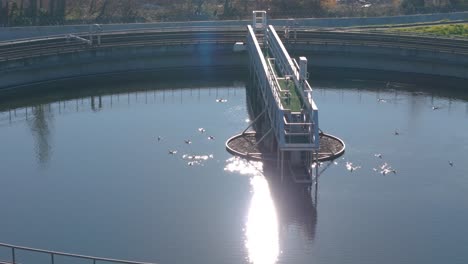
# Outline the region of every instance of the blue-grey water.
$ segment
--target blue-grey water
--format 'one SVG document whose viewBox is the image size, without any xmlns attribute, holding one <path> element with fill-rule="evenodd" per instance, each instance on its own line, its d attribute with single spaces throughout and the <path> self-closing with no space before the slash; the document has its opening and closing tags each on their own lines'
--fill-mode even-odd
<svg viewBox="0 0 468 264">
<path fill-rule="evenodd" d="M 468 91 L 456 92 L 406 84 L 352 80 L 312 81 L 315 99 L 319 107 L 321 129 L 346 141 L 346 154 L 330 165 L 320 176 L 316 196 L 286 183 L 280 184 L 275 168 L 234 158 L 225 151 L 225 140 L 244 129 L 249 121 L 244 74 L 226 76 L 163 80 L 146 76 L 144 80 L 133 78 L 102 77 L 81 83 L 72 80 L 43 85 L 0 101 L 0 242 L 81 254 L 162 263 L 346 263 L 468 263 Z M 48 257 L 19 253 L 20 262 L 48 263 Z M 0 260 L 9 260 L 10 252 L 0 248 Z M 359 168 L 351 172 L 345 168 L 348 161 Z M 384 164 L 397 172 L 381 174 Z M 228 100 L 223 103 L 215 102 L 220 98 Z M 70 260 L 57 258 L 64 263 Z"/>
</svg>

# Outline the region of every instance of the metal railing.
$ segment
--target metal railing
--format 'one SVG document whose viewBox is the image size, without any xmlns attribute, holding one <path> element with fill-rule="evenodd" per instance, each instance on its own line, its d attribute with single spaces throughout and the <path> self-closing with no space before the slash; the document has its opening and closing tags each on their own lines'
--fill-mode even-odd
<svg viewBox="0 0 468 264">
<path fill-rule="evenodd" d="M 312 89 L 304 76 L 300 76 L 300 68 L 296 61 L 291 58 L 289 54 L 278 35 L 274 27 L 270 25 L 266 33 L 269 52 L 273 54 L 274 58 L 278 61 L 278 68 L 283 71 L 283 75 L 288 75 L 292 77 L 292 80 L 299 95 L 304 103 L 304 109 L 302 111 L 303 119 L 312 124 L 309 130 L 311 134 L 307 141 L 308 147 L 319 148 L 319 143 L 318 130 L 318 110 L 312 98 Z M 286 140 L 286 144 L 294 144 L 294 140 Z M 290 128 L 290 127 L 285 124 L 285 128 Z"/>
<path fill-rule="evenodd" d="M 0 243 L 0 247 L 3 247 L 11 250 L 11 262 L 5 261 L 0 260 L 0 263 L 17 264 L 18 251 L 24 251 L 33 252 L 50 255 L 50 263 L 55 264 L 56 262 L 55 256 L 60 256 L 78 259 L 88 260 L 94 264 L 101 262 L 113 263 L 136 264 L 154 264 L 156 263 L 142 262 L 133 261 L 114 259 L 108 258 L 104 258 L 89 256 L 85 255 L 73 254 L 61 252 L 45 250 L 33 248 L 19 246 L 8 244 Z"/>
<path fill-rule="evenodd" d="M 233 43 L 240 40 L 245 36 L 245 32 L 237 27 L 221 27 L 217 28 L 205 27 L 194 27 L 179 29 L 170 27 L 159 29 L 129 30 L 119 31 L 107 30 L 102 34 L 102 46 L 89 46 L 77 41 L 66 42 L 66 35 L 0 42 L 0 61 L 11 60 L 19 60 L 25 58 L 69 53 L 101 48 L 125 46 L 170 45 L 178 45 L 204 43 Z M 342 32 L 308 31 L 298 31 L 297 38 L 293 40 L 294 45 L 359 46 L 382 48 L 395 48 L 407 50 L 417 50 L 453 54 L 468 55 L 468 40 L 462 40 L 383 34 L 376 34 L 368 32 Z M 86 33 L 78 34 L 69 32 L 79 37 L 86 38 Z M 297 66 L 293 60 L 292 66 Z M 288 62 L 283 62 L 288 66 Z M 176 35 L 172 34 L 177 31 Z"/>
<path fill-rule="evenodd" d="M 282 121 L 282 117 L 284 116 L 284 112 L 278 107 L 281 103 L 280 94 L 279 96 L 278 90 L 273 88 L 276 80 L 271 72 L 270 72 L 265 58 L 252 26 L 248 25 L 247 44 L 251 62 L 256 76 L 259 82 L 258 84 L 260 88 L 264 103 L 267 110 L 267 114 L 271 122 L 272 127 L 274 127 L 274 134 L 278 142 L 284 142 L 284 135 L 280 132 L 284 130 L 284 124 Z"/>
</svg>

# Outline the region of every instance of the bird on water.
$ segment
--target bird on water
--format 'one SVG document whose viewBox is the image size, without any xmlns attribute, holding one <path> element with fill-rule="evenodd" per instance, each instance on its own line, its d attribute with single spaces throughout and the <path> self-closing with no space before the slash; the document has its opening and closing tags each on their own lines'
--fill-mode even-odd
<svg viewBox="0 0 468 264">
<path fill-rule="evenodd" d="M 346 166 L 347 170 L 350 170 L 348 171 L 352 172 L 362 167 L 360 166 L 353 166 L 353 163 L 349 162 L 346 162 Z"/>
</svg>

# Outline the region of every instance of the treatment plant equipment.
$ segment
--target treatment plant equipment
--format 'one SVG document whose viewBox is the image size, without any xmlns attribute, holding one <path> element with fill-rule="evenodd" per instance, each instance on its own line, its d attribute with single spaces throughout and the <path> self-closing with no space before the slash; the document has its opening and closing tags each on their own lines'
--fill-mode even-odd
<svg viewBox="0 0 468 264">
<path fill-rule="evenodd" d="M 233 148 L 233 153 L 244 153 L 249 156 L 248 150 L 243 150 L 230 142 L 245 135 L 248 128 L 258 123 L 262 124 L 256 126 L 258 135 L 256 139 L 255 145 L 262 144 L 265 150 L 272 153 L 276 153 L 276 161 L 281 173 L 282 179 L 286 169 L 296 183 L 311 184 L 318 176 L 320 141 L 318 108 L 313 99 L 313 92 L 308 80 L 307 61 L 306 57 L 300 57 L 298 62 L 290 56 L 273 26 L 267 24 L 266 11 L 253 11 L 253 25 L 248 25 L 247 46 L 249 57 L 250 78 L 252 82 L 250 89 L 254 89 L 260 99 L 256 103 L 261 104 L 261 112 L 243 133 L 239 136 L 231 138 L 227 143 L 227 149 Z M 344 150 L 344 144 L 342 144 L 341 155 Z M 336 153 L 329 153 L 331 157 Z"/>
</svg>

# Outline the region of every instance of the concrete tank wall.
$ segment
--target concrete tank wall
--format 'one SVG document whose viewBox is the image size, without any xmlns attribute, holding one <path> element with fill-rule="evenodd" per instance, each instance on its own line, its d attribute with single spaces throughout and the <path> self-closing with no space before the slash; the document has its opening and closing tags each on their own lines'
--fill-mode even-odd
<svg viewBox="0 0 468 264">
<path fill-rule="evenodd" d="M 123 47 L 84 51 L 82 52 L 30 58 L 16 61 L 9 61 L 0 63 L 0 88 L 5 88 L 57 79 L 109 73 L 135 71 L 158 69 L 169 69 L 203 67 L 210 66 L 214 67 L 239 66 L 247 65 L 247 54 L 242 55 L 232 52 L 232 45 L 219 45 L 203 44 L 201 45 L 169 46 L 165 47 Z"/>
<path fill-rule="evenodd" d="M 468 79 L 468 56 L 436 51 L 426 51 L 422 50 L 381 47 L 354 46 L 340 45 L 296 45 L 287 47 L 293 54 L 306 56 L 310 65 L 318 67 L 348 68 L 377 70 L 399 72 L 425 74 Z"/>
<path fill-rule="evenodd" d="M 28 58 L 26 59 L 0 62 L 0 89 L 21 85 L 57 79 L 109 73 L 160 69 L 175 69 L 196 67 L 203 66 L 222 67 L 227 66 L 248 67 L 247 53 L 236 53 L 232 51 L 232 44 L 199 44 L 197 45 L 158 46 L 104 48 L 72 53 Z M 308 56 L 309 65 L 319 67 L 349 68 L 425 74 L 461 78 L 468 80 L 468 56 L 443 52 L 402 49 L 397 48 L 339 45 L 288 45 L 288 50 L 295 56 Z"/>
</svg>

